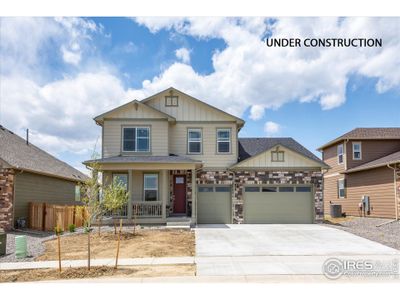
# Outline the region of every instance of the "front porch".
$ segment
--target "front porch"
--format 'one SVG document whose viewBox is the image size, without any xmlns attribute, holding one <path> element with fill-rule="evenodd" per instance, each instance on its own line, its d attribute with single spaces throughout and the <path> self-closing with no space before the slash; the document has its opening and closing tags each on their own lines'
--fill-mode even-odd
<svg viewBox="0 0 400 300">
<path fill-rule="evenodd" d="M 166 224 L 171 222 L 188 221 L 192 224 L 197 224 L 196 201 L 196 164 L 153 164 L 142 165 L 126 164 L 115 166 L 116 165 L 102 165 L 103 185 L 111 184 L 116 178 L 126 184 L 129 195 L 128 203 L 124 208 L 119 211 L 107 214 L 107 217 L 122 218 L 124 223 L 129 224 L 135 222 L 139 224 Z"/>
</svg>

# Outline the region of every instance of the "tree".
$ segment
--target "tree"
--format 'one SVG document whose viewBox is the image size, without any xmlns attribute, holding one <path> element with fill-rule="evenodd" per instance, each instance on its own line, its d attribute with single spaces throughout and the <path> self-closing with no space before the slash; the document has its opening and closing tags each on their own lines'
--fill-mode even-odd
<svg viewBox="0 0 400 300">
<path fill-rule="evenodd" d="M 116 177 L 112 183 L 106 186 L 103 186 L 103 193 L 102 202 L 104 209 L 112 214 L 117 211 L 121 211 L 126 204 L 128 203 L 129 193 L 127 192 L 126 185 Z M 115 223 L 114 226 L 115 228 Z"/>
<path fill-rule="evenodd" d="M 115 178 L 113 182 L 107 186 L 103 187 L 103 192 L 102 203 L 104 206 L 104 208 L 112 213 L 116 211 L 120 211 L 127 204 L 129 195 L 126 188 L 125 184 L 116 178 Z M 120 244 L 120 240 L 122 223 L 122 219 L 120 217 L 120 224 L 119 228 L 118 237 L 116 257 L 115 268 L 117 268 L 118 264 L 118 260 Z M 115 223 L 114 226 L 115 229 Z"/>
<path fill-rule="evenodd" d="M 82 197 L 81 200 L 86 208 L 87 216 L 85 222 L 86 231 L 88 235 L 88 268 L 90 271 L 90 233 L 92 229 L 92 224 L 98 217 L 102 216 L 103 210 L 102 206 L 99 200 L 99 193 L 100 189 L 99 178 L 99 172 L 100 168 L 98 163 L 96 161 L 96 156 L 94 153 L 92 161 L 88 166 L 92 175 L 81 185 L 81 193 Z"/>
</svg>

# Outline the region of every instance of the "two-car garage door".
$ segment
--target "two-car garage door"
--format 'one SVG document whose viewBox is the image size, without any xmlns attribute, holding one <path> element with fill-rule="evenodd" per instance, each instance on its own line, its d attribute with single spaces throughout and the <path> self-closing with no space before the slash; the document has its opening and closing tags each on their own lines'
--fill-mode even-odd
<svg viewBox="0 0 400 300">
<path fill-rule="evenodd" d="M 307 186 L 249 186 L 244 188 L 244 223 L 261 224 L 284 224 L 313 223 L 314 215 L 313 208 L 314 210 L 311 187 Z"/>
<path fill-rule="evenodd" d="M 272 186 L 251 185 L 243 188 L 244 204 L 244 223 L 257 224 L 280 224 L 313 223 L 314 217 L 314 203 L 312 195 L 312 188 L 309 186 L 282 185 Z M 198 186 L 198 200 L 197 209 L 198 223 L 203 224 L 227 224 L 232 223 L 232 203 L 231 186 L 210 185 L 208 186 Z"/>
</svg>

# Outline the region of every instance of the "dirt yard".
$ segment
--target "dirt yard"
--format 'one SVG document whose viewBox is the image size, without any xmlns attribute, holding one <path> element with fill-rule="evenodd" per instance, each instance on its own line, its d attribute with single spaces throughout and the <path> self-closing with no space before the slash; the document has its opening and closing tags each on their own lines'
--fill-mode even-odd
<svg viewBox="0 0 400 300">
<path fill-rule="evenodd" d="M 194 256 L 195 252 L 195 237 L 193 231 L 185 230 L 145 230 L 139 230 L 135 236 L 132 232 L 125 232 L 121 233 L 120 252 L 119 257 L 122 258 L 163 257 L 186 256 Z M 110 258 L 114 258 L 116 254 L 117 238 L 114 232 L 103 232 L 99 237 L 97 232 L 91 232 L 91 259 Z M 87 234 L 75 234 L 67 236 L 61 236 L 61 255 L 63 260 L 75 260 L 87 258 Z M 57 239 L 44 242 L 46 252 L 35 260 L 58 260 L 57 243 Z"/>
<path fill-rule="evenodd" d="M 112 267 L 92 267 L 90 271 L 85 268 L 65 268 L 60 274 L 57 269 L 46 269 L 24 270 L 0 271 L 0 282 L 15 282 L 38 281 L 56 280 L 77 279 L 107 277 L 117 278 L 120 277 L 128 278 L 139 277 L 157 277 L 180 276 L 195 276 L 195 265 L 164 265 L 162 266 L 152 266 L 130 267 L 121 267 L 116 270 Z"/>
</svg>

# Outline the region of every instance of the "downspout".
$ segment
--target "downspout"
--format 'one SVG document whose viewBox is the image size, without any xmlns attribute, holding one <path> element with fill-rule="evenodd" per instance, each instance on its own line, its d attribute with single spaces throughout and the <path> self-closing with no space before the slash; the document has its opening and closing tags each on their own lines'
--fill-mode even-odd
<svg viewBox="0 0 400 300">
<path fill-rule="evenodd" d="M 396 170 L 396 163 L 394 168 L 387 164 L 387 167 L 391 169 L 393 169 L 394 181 L 394 191 L 395 209 L 395 219 L 398 220 L 399 220 L 399 216 L 398 207 L 399 205 L 398 200 L 397 189 Z"/>
<path fill-rule="evenodd" d="M 344 166 L 346 172 L 347 170 L 347 144 L 349 141 L 349 139 L 346 139 L 344 142 L 344 156 L 345 154 L 344 161 Z"/>
</svg>

